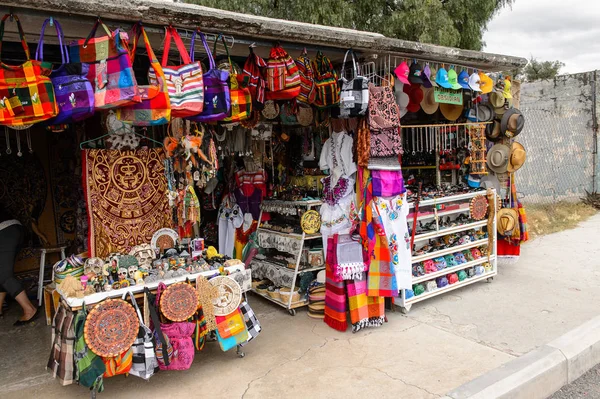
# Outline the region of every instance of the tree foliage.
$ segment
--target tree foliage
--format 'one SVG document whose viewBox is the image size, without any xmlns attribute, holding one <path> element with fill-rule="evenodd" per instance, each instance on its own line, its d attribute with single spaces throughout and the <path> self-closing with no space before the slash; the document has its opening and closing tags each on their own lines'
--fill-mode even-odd
<svg viewBox="0 0 600 399">
<path fill-rule="evenodd" d="M 523 74 L 526 81 L 530 82 L 540 80 L 549 80 L 555 78 L 559 73 L 561 68 L 565 66 L 564 62 L 558 61 L 539 61 L 533 57 L 531 57 L 528 63 L 523 70 Z"/>
<path fill-rule="evenodd" d="M 474 50 L 481 50 L 485 44 L 481 39 L 493 15 L 505 6 L 510 6 L 514 0 L 302 0 L 184 0 L 185 2 L 234 11 L 269 17 L 381 33 L 389 37 Z"/>
</svg>

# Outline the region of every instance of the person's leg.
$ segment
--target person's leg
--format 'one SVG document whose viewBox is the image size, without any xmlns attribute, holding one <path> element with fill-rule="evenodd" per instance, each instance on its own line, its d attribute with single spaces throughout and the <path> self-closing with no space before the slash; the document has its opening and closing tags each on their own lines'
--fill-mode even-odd
<svg viewBox="0 0 600 399">
<path fill-rule="evenodd" d="M 0 231 L 0 284 L 8 294 L 12 296 L 21 306 L 23 310 L 23 315 L 19 320 L 25 321 L 35 315 L 37 309 L 29 300 L 22 286 L 21 282 L 14 277 L 14 264 L 18 251 L 23 239 L 23 227 L 20 225 L 12 225 Z"/>
<path fill-rule="evenodd" d="M 0 317 L 3 317 L 3 308 L 7 293 L 4 291 L 0 291 Z M 0 287 L 1 290 L 3 288 L 1 287 Z"/>
</svg>

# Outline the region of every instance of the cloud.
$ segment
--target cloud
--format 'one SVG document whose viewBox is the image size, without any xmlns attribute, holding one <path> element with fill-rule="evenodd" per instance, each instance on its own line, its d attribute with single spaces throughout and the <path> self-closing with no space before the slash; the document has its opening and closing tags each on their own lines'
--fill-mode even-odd
<svg viewBox="0 0 600 399">
<path fill-rule="evenodd" d="M 600 37 L 600 1 L 594 0 L 581 0 L 577 2 L 575 7 L 570 6 L 563 0 L 515 0 L 512 8 L 507 7 L 500 11 L 488 25 L 488 30 L 484 35 L 484 40 L 486 44 L 484 51 L 488 52 L 519 56 L 528 58 L 532 55 L 540 60 L 559 60 L 567 64 L 560 73 L 575 73 L 600 69 L 600 41 L 596 38 Z"/>
</svg>

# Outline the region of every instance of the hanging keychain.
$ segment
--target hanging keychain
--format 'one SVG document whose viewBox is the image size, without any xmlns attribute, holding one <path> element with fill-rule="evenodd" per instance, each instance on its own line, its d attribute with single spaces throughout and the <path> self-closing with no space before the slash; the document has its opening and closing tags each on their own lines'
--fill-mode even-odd
<svg viewBox="0 0 600 399">
<path fill-rule="evenodd" d="M 411 128 L 412 147 L 412 155 L 414 156 L 416 153 L 416 145 L 415 140 L 416 140 L 414 128 Z"/>
<path fill-rule="evenodd" d="M 6 154 L 10 155 L 12 152 L 10 144 L 10 138 L 9 131 L 7 127 L 5 127 L 6 141 L 7 146 L 6 153 Z"/>
<path fill-rule="evenodd" d="M 20 137 L 19 131 L 17 131 L 16 134 L 17 143 L 17 147 L 18 153 L 17 151 L 17 156 L 20 157 L 22 156 L 21 146 Z"/>
<path fill-rule="evenodd" d="M 30 129 L 27 129 L 26 132 L 26 136 L 28 148 L 30 154 L 33 154 L 33 150 L 31 140 Z"/>
</svg>

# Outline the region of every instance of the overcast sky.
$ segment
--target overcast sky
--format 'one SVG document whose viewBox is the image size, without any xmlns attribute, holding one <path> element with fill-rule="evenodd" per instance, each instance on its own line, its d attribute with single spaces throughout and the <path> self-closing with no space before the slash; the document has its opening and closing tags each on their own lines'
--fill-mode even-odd
<svg viewBox="0 0 600 399">
<path fill-rule="evenodd" d="M 575 2 L 570 6 L 566 0 L 515 0 L 512 9 L 508 7 L 502 10 L 488 25 L 488 30 L 484 35 L 484 40 L 486 44 L 484 51 L 509 55 L 522 56 L 528 58 L 532 55 L 539 60 L 560 60 L 566 64 L 560 73 L 575 73 L 600 69 L 600 0 L 582 0 Z"/>
</svg>

